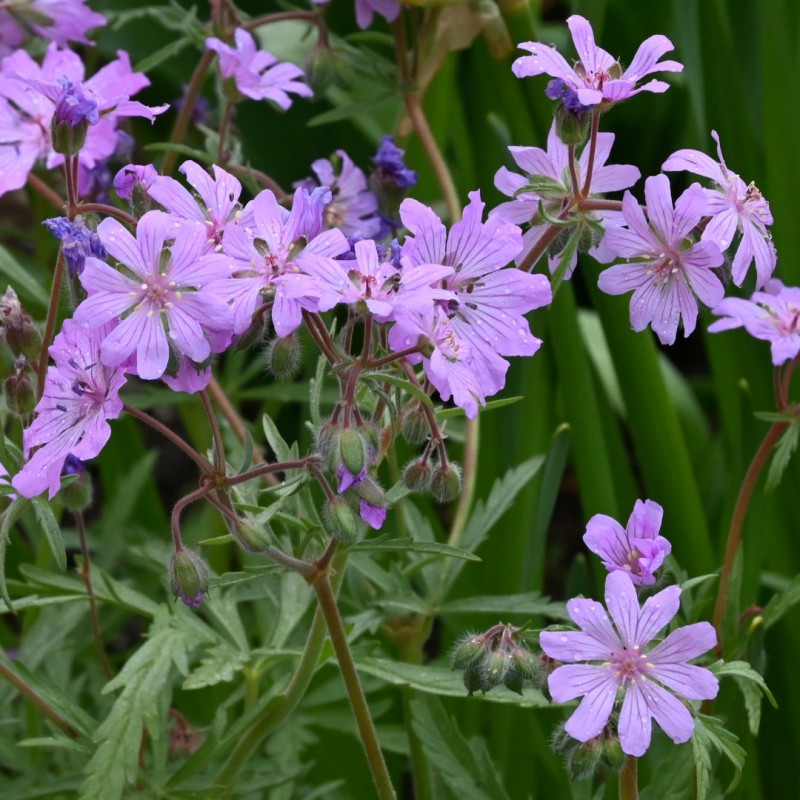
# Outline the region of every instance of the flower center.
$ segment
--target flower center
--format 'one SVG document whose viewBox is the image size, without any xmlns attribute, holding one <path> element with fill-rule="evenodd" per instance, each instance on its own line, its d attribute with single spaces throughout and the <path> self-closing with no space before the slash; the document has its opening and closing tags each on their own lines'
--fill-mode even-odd
<svg viewBox="0 0 800 800">
<path fill-rule="evenodd" d="M 658 254 L 647 272 L 647 276 L 653 276 L 653 283 L 657 286 L 659 282 L 665 285 L 672 280 L 678 281 L 681 279 L 682 271 L 679 257 L 671 251 L 667 251 Z"/>
<path fill-rule="evenodd" d="M 180 300 L 182 294 L 175 289 L 177 283 L 168 280 L 168 276 L 164 273 L 149 277 L 141 285 L 140 301 L 134 310 L 139 310 L 142 306 L 146 306 L 149 317 L 156 311 L 162 312 L 172 306 L 174 301 Z"/>
<path fill-rule="evenodd" d="M 623 649 L 614 654 L 611 664 L 614 671 L 616 679 L 621 682 L 634 682 L 643 678 L 652 667 L 646 660 L 646 656 L 640 652 L 638 644 L 631 647 Z"/>
</svg>

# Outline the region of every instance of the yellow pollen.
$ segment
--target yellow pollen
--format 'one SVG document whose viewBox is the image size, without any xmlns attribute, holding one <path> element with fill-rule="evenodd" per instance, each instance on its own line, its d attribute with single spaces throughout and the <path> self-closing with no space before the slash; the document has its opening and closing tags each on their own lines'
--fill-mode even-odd
<svg viewBox="0 0 800 800">
<path fill-rule="evenodd" d="M 147 317 L 150 318 L 153 316 L 154 312 L 151 308 L 147 313 Z"/>
<path fill-rule="evenodd" d="M 181 292 L 175 292 L 174 295 L 176 300 L 180 300 L 182 295 L 181 296 Z"/>
</svg>

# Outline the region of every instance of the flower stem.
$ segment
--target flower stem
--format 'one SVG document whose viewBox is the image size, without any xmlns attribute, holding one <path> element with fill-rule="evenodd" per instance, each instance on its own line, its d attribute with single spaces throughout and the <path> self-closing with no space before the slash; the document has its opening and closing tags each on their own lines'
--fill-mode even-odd
<svg viewBox="0 0 800 800">
<path fill-rule="evenodd" d="M 469 517 L 476 486 L 478 455 L 480 436 L 479 414 L 473 419 L 467 421 L 466 430 L 466 438 L 464 446 L 464 459 L 462 473 L 462 488 L 448 540 L 449 546 L 458 547 Z"/>
<path fill-rule="evenodd" d="M 225 166 L 225 143 L 233 114 L 234 104 L 231 100 L 227 100 L 224 109 L 222 118 L 220 124 L 218 136 L 219 136 L 217 155 L 217 164 L 221 166 Z"/>
<path fill-rule="evenodd" d="M 27 183 L 32 188 L 41 196 L 62 213 L 65 211 L 66 201 L 40 178 L 31 172 L 27 178 Z"/>
<path fill-rule="evenodd" d="M 595 159 L 599 125 L 600 113 L 599 109 L 595 107 L 592 113 L 592 122 L 589 147 L 589 156 L 587 166 L 587 171 L 581 193 L 583 197 L 587 197 L 590 191 Z"/>
<path fill-rule="evenodd" d="M 242 24 L 241 27 L 246 30 L 251 31 L 259 27 L 270 24 L 277 23 L 289 20 L 305 20 L 319 26 L 320 11 L 288 11 L 264 15 L 248 21 Z"/>
<path fill-rule="evenodd" d="M 530 271 L 534 267 L 550 245 L 556 238 L 560 232 L 561 228 L 559 225 L 551 224 L 541 237 L 519 263 L 518 268 L 523 271 Z"/>
<path fill-rule="evenodd" d="M 187 506 L 209 494 L 214 487 L 213 482 L 205 482 L 197 489 L 177 501 L 173 507 L 171 515 L 171 530 L 174 548 L 178 552 L 184 550 L 180 534 L 180 517 L 183 510 Z"/>
<path fill-rule="evenodd" d="M 638 763 L 636 757 L 628 755 L 625 759 L 623 766 L 619 774 L 619 800 L 638 800 L 639 795 L 638 790 Z"/>
<path fill-rule="evenodd" d="M 304 458 L 293 461 L 280 462 L 268 464 L 262 464 L 244 473 L 234 476 L 225 477 L 224 481 L 226 486 L 230 487 L 271 473 L 293 469 L 303 469 L 308 467 L 310 458 Z"/>
<path fill-rule="evenodd" d="M 108 659 L 103 643 L 99 618 L 99 612 L 96 598 L 93 589 L 90 569 L 90 554 L 85 523 L 82 511 L 77 511 L 73 514 L 79 535 L 80 547 L 83 561 L 80 573 L 85 586 L 89 603 L 92 632 L 99 659 L 107 678 L 110 679 L 115 675 Z"/>
<path fill-rule="evenodd" d="M 183 100 L 169 143 L 175 145 L 182 143 L 189 125 L 202 84 L 214 57 L 214 52 L 210 50 L 205 50 L 192 75 Z M 161 173 L 168 176 L 173 169 L 177 154 L 175 150 L 167 150 L 161 165 Z"/>
<path fill-rule="evenodd" d="M 214 444 L 214 449 L 215 469 L 218 476 L 224 477 L 226 473 L 226 469 L 223 440 L 221 432 L 214 409 L 206 389 L 199 392 L 212 432 L 212 436 Z"/>
<path fill-rule="evenodd" d="M 724 650 L 722 636 L 725 617 L 727 596 L 734 559 L 740 542 L 744 523 L 751 498 L 761 473 L 773 448 L 790 423 L 781 420 L 771 426 L 753 458 L 743 480 L 734 509 L 728 533 L 723 563 L 721 568 L 718 588 L 713 615 L 713 624 L 717 632 L 717 642 L 716 655 L 721 658 Z"/>
<path fill-rule="evenodd" d="M 578 200 L 580 199 L 580 194 L 581 190 L 576 169 L 575 156 L 575 145 L 570 144 L 568 147 L 568 163 L 573 197 Z"/>
<path fill-rule="evenodd" d="M 319 605 L 325 620 L 345 685 L 378 796 L 382 800 L 394 800 L 396 797 L 377 737 L 376 731 L 350 649 L 343 621 L 339 612 L 334 592 L 326 572 L 322 572 L 312 585 L 317 595 Z"/>
<path fill-rule="evenodd" d="M 43 393 L 48 363 L 48 349 L 53 340 L 63 280 L 65 260 L 62 248 L 58 256 L 56 263 L 45 325 L 39 359 L 37 366 L 37 401 L 41 398 Z"/>
<path fill-rule="evenodd" d="M 599 211 L 603 210 L 622 211 L 622 202 L 615 200 L 591 199 L 581 199 L 577 205 L 579 211 L 590 211 L 595 210 Z"/>
<path fill-rule="evenodd" d="M 231 797 L 235 786 L 235 780 L 240 770 L 258 747 L 270 733 L 289 717 L 305 694 L 316 671 L 321 653 L 327 638 L 327 628 L 322 610 L 318 607 L 311 624 L 304 648 L 295 670 L 285 690 L 264 707 L 261 714 L 237 741 L 234 749 L 212 783 L 228 787 L 226 796 Z M 347 560 L 347 552 L 337 551 L 331 563 L 331 587 L 334 594 L 338 593 L 344 574 Z"/>
<path fill-rule="evenodd" d="M 127 404 L 123 404 L 123 410 L 140 421 L 144 422 L 161 434 L 182 451 L 198 465 L 203 472 L 209 475 L 214 475 L 214 468 L 206 458 L 199 453 L 181 437 L 165 425 L 150 415 L 143 411 Z"/>
<path fill-rule="evenodd" d="M 76 210 L 78 214 L 89 213 L 96 213 L 114 217 L 130 225 L 135 228 L 137 224 L 136 218 L 124 211 L 114 206 L 101 203 L 83 203 L 78 206 Z"/>
</svg>

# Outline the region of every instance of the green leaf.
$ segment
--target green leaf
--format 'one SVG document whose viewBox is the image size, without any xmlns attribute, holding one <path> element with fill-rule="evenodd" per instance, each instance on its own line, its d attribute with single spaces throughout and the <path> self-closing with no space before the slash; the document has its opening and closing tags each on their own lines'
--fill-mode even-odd
<svg viewBox="0 0 800 800">
<path fill-rule="evenodd" d="M 461 675 L 448 668 L 425 665 L 425 666 L 376 658 L 363 657 L 356 660 L 356 665 L 360 671 L 377 677 L 393 685 L 408 686 L 424 693 L 467 699 L 467 693 Z M 527 708 L 549 706 L 548 702 L 538 690 L 525 688 L 521 696 L 501 686 L 483 695 L 474 695 L 472 700 L 514 705 Z"/>
<path fill-rule="evenodd" d="M 381 373 L 377 374 L 371 373 L 364 373 L 363 377 L 371 382 L 382 383 L 388 383 L 410 394 L 430 408 L 434 408 L 433 402 L 428 395 L 416 386 L 406 379 L 387 373 Z"/>
<path fill-rule="evenodd" d="M 296 443 L 290 447 L 285 441 L 278 430 L 273 420 L 265 413 L 262 419 L 263 428 L 267 441 L 275 454 L 277 461 L 284 461 L 295 460 L 298 456 L 298 449 Z"/>
<path fill-rule="evenodd" d="M 551 285 L 554 296 L 562 283 L 570 265 L 571 261 L 577 250 L 582 234 L 582 225 L 577 225 L 571 234 L 559 257 L 559 261 L 551 279 Z"/>
<path fill-rule="evenodd" d="M 30 502 L 27 498 L 17 497 L 6 509 L 1 515 L 2 521 L 0 524 L 0 594 L 9 610 L 14 614 L 14 607 L 9 596 L 6 582 L 5 569 L 5 558 L 11 527 L 21 515 L 28 506 Z"/>
<path fill-rule="evenodd" d="M 489 411 L 494 410 L 517 403 L 522 400 L 524 400 L 524 396 L 512 396 L 514 397 L 503 398 L 489 401 L 484 405 L 478 407 L 479 414 Z M 440 409 L 436 413 L 437 420 L 441 420 L 460 417 L 465 415 L 464 409 L 457 407 Z"/>
<path fill-rule="evenodd" d="M 800 602 L 800 575 L 797 575 L 782 592 L 773 595 L 764 608 L 762 613 L 765 629 L 769 629 L 776 623 L 793 607 Z"/>
<path fill-rule="evenodd" d="M 461 733 L 455 722 L 446 712 L 440 701 L 434 698 L 417 696 L 411 700 L 412 725 L 424 748 L 432 769 L 438 773 L 452 794 L 462 800 L 508 800 L 508 796 L 489 759 L 484 759 L 485 745 L 474 745 L 481 757 L 476 757 L 476 753 Z"/>
<path fill-rule="evenodd" d="M 95 734 L 96 749 L 86 768 L 87 777 L 79 792 L 80 800 L 120 800 L 126 785 L 135 782 L 138 772 L 139 753 L 145 728 L 153 735 L 158 733 L 160 701 L 161 694 L 168 685 L 172 667 L 185 661 L 188 651 L 197 642 L 195 630 L 175 623 L 175 618 L 167 618 L 162 611 L 154 622 L 150 637 L 127 662 L 120 673 L 104 687 L 103 693 L 121 690 L 108 715 Z"/>
<path fill-rule="evenodd" d="M 360 101 L 346 104 L 322 113 L 312 118 L 307 124 L 311 127 L 323 125 L 348 119 L 366 114 L 368 116 L 378 107 L 388 101 L 393 100 L 396 96 L 394 92 L 384 92 Z"/>
<path fill-rule="evenodd" d="M 207 152 L 178 143 L 174 144 L 170 143 L 151 143 L 144 146 L 143 150 L 154 152 L 172 152 L 189 157 L 207 165 L 211 165 L 214 161 L 215 157 Z"/>
<path fill-rule="evenodd" d="M 67 564 L 66 554 L 60 527 L 48 501 L 40 496 L 32 500 L 33 509 L 37 520 L 44 534 L 54 559 L 56 566 L 60 572 L 65 572 Z"/>
<path fill-rule="evenodd" d="M 25 297 L 30 298 L 43 307 L 48 306 L 49 296 L 36 280 L 32 276 L 29 270 L 22 266 L 6 248 L 0 245 L 0 273 L 4 275 L 11 281 L 12 287 Z"/>
<path fill-rule="evenodd" d="M 541 615 L 555 619 L 564 620 L 568 619 L 564 603 L 555 603 L 544 597 L 537 592 L 527 592 L 510 595 L 478 596 L 455 600 L 444 604 L 439 609 L 441 614 L 484 613 L 494 614 L 500 616 L 512 614 L 530 616 Z"/>
<path fill-rule="evenodd" d="M 774 449 L 773 458 L 768 473 L 765 485 L 765 491 L 770 492 L 778 486 L 796 448 L 800 437 L 800 423 L 795 419 L 784 432 Z"/>
<path fill-rule="evenodd" d="M 182 690 L 193 690 L 232 681 L 237 673 L 242 669 L 249 659 L 248 654 L 237 650 L 227 644 L 220 644 L 209 649 L 201 661 L 200 665 L 193 670 L 184 681 L 182 686 Z"/>
<path fill-rule="evenodd" d="M 236 474 L 242 474 L 248 470 L 252 464 L 254 451 L 254 442 L 249 430 L 250 429 L 245 429 L 245 437 L 243 445 L 243 449 L 241 465 Z"/>
<path fill-rule="evenodd" d="M 733 676 L 756 685 L 767 698 L 773 707 L 777 709 L 777 703 L 773 695 L 767 686 L 762 675 L 751 667 L 747 662 L 741 661 L 731 661 L 712 665 L 711 669 L 718 677 Z"/>
<path fill-rule="evenodd" d="M 733 766 L 735 774 L 724 794 L 730 793 L 739 783 L 746 755 L 745 751 L 738 743 L 738 737 L 726 729 L 719 719 L 701 714 L 695 717 L 695 727 L 692 743 L 695 756 L 695 764 L 698 790 L 697 795 L 698 800 L 703 800 L 708 794 L 710 785 L 711 763 L 710 753 L 712 749 L 719 752 L 729 760 Z"/>
<path fill-rule="evenodd" d="M 174 40 L 137 63 L 133 69 L 138 72 L 147 73 L 178 54 L 187 47 L 195 43 L 191 37 L 185 36 Z"/>
<path fill-rule="evenodd" d="M 419 541 L 410 538 L 400 539 L 390 539 L 380 538 L 371 540 L 364 540 L 352 546 L 349 550 L 360 552 L 406 552 L 430 554 L 453 557 L 471 561 L 480 561 L 481 559 L 468 551 L 439 542 Z"/>
</svg>

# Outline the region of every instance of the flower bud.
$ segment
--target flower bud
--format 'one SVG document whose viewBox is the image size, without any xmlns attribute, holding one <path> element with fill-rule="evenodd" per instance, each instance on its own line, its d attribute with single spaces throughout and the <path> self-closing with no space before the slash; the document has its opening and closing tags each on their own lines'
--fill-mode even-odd
<svg viewBox="0 0 800 800">
<path fill-rule="evenodd" d="M 401 433 L 404 439 L 411 444 L 421 444 L 430 434 L 430 425 L 427 417 L 420 404 L 416 404 L 403 415 L 401 426 Z"/>
<path fill-rule="evenodd" d="M 385 492 L 380 486 L 371 476 L 366 475 L 363 480 L 359 481 L 352 486 L 351 491 L 362 500 L 375 507 L 384 508 L 389 504 Z"/>
<path fill-rule="evenodd" d="M 464 671 L 463 678 L 464 684 L 470 697 L 478 691 L 480 691 L 485 694 L 486 690 L 483 676 L 478 662 L 470 666 Z"/>
<path fill-rule="evenodd" d="M 272 545 L 272 533 L 270 527 L 265 523 L 260 524 L 251 519 L 240 519 L 228 526 L 234 538 L 239 545 L 247 551 L 257 553 L 266 551 Z"/>
<path fill-rule="evenodd" d="M 0 329 L 4 334 L 10 349 L 15 356 L 24 355 L 31 360 L 39 357 L 42 343 L 41 337 L 31 319 L 24 310 L 13 288 L 8 287 L 4 295 L 0 300 Z"/>
<path fill-rule="evenodd" d="M 358 525 L 356 516 L 346 502 L 337 498 L 332 498 L 326 503 L 323 513 L 322 521 L 325 529 L 328 534 L 346 544 L 355 541 L 358 531 Z"/>
<path fill-rule="evenodd" d="M 444 503 L 451 502 L 457 498 L 461 491 L 461 477 L 460 468 L 451 462 L 439 465 L 433 473 L 431 481 L 430 490 L 434 498 L 440 503 Z"/>
<path fill-rule="evenodd" d="M 93 483 L 90 475 L 86 469 L 83 461 L 69 453 L 61 470 L 61 477 L 76 476 L 74 479 L 64 482 L 60 494 L 63 504 L 69 511 L 76 512 L 84 510 L 91 505 L 93 497 Z"/>
<path fill-rule="evenodd" d="M 579 146 L 587 140 L 591 125 L 591 114 L 571 110 L 563 102 L 556 107 L 555 116 L 556 132 L 561 142 L 567 145 Z"/>
<path fill-rule="evenodd" d="M 62 88 L 56 102 L 55 110 L 51 122 L 51 137 L 53 149 L 58 153 L 65 155 L 77 155 L 84 145 L 89 126 L 96 124 L 99 120 L 98 106 L 95 100 L 86 96 L 80 84 L 75 84 L 63 76 L 59 81 Z"/>
<path fill-rule="evenodd" d="M 333 83 L 341 83 L 337 78 L 333 52 L 328 44 L 318 44 L 312 49 L 306 62 L 304 71 L 308 82 L 317 97 L 322 96 Z"/>
<path fill-rule="evenodd" d="M 484 691 L 487 691 L 505 682 L 506 676 L 511 666 L 509 654 L 502 648 L 487 655 L 483 662 Z"/>
<path fill-rule="evenodd" d="M 182 548 L 171 555 L 168 568 L 168 572 L 171 590 L 174 596 L 179 599 L 187 606 L 196 608 L 200 605 L 208 588 L 209 570 L 202 558 L 193 552 Z"/>
<path fill-rule="evenodd" d="M 597 771 L 601 764 L 604 752 L 603 745 L 599 737 L 577 744 L 567 760 L 567 766 L 575 779 L 582 780 L 593 776 Z"/>
<path fill-rule="evenodd" d="M 406 487 L 411 491 L 422 492 L 428 490 L 430 487 L 433 471 L 428 460 L 421 457 L 410 462 L 406 467 L 403 473 L 403 481 Z"/>
<path fill-rule="evenodd" d="M 4 383 L 6 404 L 10 412 L 19 416 L 26 416 L 32 412 L 36 404 L 36 400 L 34 390 L 27 372 L 27 363 L 24 355 L 20 355 L 14 365 L 14 370 Z"/>
<path fill-rule="evenodd" d="M 298 367 L 300 359 L 300 345 L 298 337 L 293 333 L 286 337 L 276 337 L 268 344 L 266 352 L 267 368 L 277 379 L 286 379 L 292 376 Z"/>
<path fill-rule="evenodd" d="M 485 650 L 485 643 L 482 635 L 468 634 L 456 643 L 451 656 L 452 670 L 466 670 L 470 667 L 478 663 L 484 654 Z"/>
<path fill-rule="evenodd" d="M 608 767 L 616 771 L 621 770 L 625 760 L 625 754 L 621 748 L 621 744 L 617 736 L 608 733 L 608 727 L 606 730 L 607 735 L 603 740 L 603 759 Z"/>
<path fill-rule="evenodd" d="M 320 456 L 328 462 L 333 455 L 334 461 L 338 459 L 338 454 L 339 450 L 338 441 L 340 429 L 338 426 L 329 420 L 327 420 L 318 427 L 315 435 L 316 445 L 316 449 Z"/>
<path fill-rule="evenodd" d="M 366 462 L 366 453 L 365 442 L 361 435 L 356 429 L 350 428 L 346 428 L 341 431 L 339 438 L 339 454 L 342 462 L 349 472 L 354 475 L 358 475 L 364 470 Z"/>
</svg>

